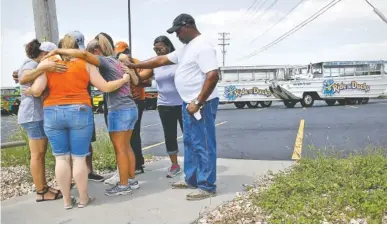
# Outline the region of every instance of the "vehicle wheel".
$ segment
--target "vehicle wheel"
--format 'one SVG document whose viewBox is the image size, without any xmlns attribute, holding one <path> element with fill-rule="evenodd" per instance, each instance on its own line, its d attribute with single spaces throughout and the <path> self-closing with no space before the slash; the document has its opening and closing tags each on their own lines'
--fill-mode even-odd
<svg viewBox="0 0 387 225">
<path fill-rule="evenodd" d="M 357 99 L 349 98 L 347 100 L 346 98 L 347 104 L 352 105 L 358 104 L 357 103 Z"/>
<path fill-rule="evenodd" d="M 234 104 L 237 108 L 241 109 L 245 107 L 246 103 L 244 102 L 235 102 Z"/>
<path fill-rule="evenodd" d="M 272 105 L 272 101 L 264 101 L 260 102 L 260 103 L 263 108 L 270 107 Z"/>
<path fill-rule="evenodd" d="M 97 113 L 104 113 L 103 104 L 103 102 L 99 102 L 98 108 L 97 109 Z"/>
<path fill-rule="evenodd" d="M 340 105 L 346 105 L 346 103 L 347 103 L 345 99 L 340 99 L 338 100 L 337 100 Z"/>
<path fill-rule="evenodd" d="M 358 104 L 367 104 L 369 100 L 369 98 L 362 98 L 358 99 Z"/>
<path fill-rule="evenodd" d="M 300 102 L 303 107 L 309 107 L 313 106 L 314 102 L 314 99 L 312 95 L 310 94 L 304 94 L 303 99 L 302 98 Z"/>
<path fill-rule="evenodd" d="M 255 101 L 249 101 L 251 102 L 247 102 L 248 109 L 249 108 L 258 108 L 259 102 Z"/>
<path fill-rule="evenodd" d="M 335 105 L 336 101 L 337 100 L 328 99 L 324 101 L 328 104 L 327 105 L 331 106 Z"/>
<path fill-rule="evenodd" d="M 293 108 L 297 103 L 297 101 L 293 101 L 286 100 L 282 101 L 284 102 L 284 105 L 288 108 Z"/>
</svg>

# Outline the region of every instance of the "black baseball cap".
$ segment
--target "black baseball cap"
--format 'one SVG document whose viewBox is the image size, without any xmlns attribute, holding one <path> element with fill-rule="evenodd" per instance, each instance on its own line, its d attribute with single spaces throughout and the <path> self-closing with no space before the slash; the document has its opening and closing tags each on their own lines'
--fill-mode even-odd
<svg viewBox="0 0 387 225">
<path fill-rule="evenodd" d="M 195 21 L 193 17 L 192 16 L 188 14 L 183 13 L 181 14 L 175 18 L 173 22 L 172 27 L 167 30 L 168 33 L 171 34 L 173 33 L 181 27 L 188 24 L 193 25 L 195 25 Z"/>
</svg>

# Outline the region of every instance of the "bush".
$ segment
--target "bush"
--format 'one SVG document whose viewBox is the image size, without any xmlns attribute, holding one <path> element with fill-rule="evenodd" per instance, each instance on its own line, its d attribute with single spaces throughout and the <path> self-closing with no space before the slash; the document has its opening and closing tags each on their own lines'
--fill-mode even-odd
<svg viewBox="0 0 387 225">
<path fill-rule="evenodd" d="M 314 159 L 310 158 L 302 158 L 288 173 L 282 172 L 274 175 L 272 184 L 265 190 L 256 194 L 252 195 L 252 202 L 263 210 L 269 217 L 269 223 L 320 223 L 324 222 L 333 223 L 349 223 L 351 219 L 365 219 L 369 223 L 382 223 L 383 216 L 387 211 L 387 149 L 372 149 L 362 153 L 343 158 L 319 154 Z"/>
</svg>

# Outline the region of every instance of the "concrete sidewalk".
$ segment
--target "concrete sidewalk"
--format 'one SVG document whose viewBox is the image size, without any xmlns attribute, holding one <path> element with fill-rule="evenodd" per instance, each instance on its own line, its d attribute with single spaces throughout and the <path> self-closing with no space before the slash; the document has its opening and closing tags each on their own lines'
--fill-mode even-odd
<svg viewBox="0 0 387 225">
<path fill-rule="evenodd" d="M 217 182 L 218 188 L 217 196 L 213 198 L 199 201 L 187 201 L 184 196 L 193 190 L 178 190 L 169 188 L 172 182 L 181 179 L 184 175 L 171 179 L 165 177 L 167 169 L 170 164 L 168 160 L 163 160 L 147 164 L 145 174 L 139 175 L 140 189 L 134 190 L 132 194 L 125 196 L 109 197 L 104 195 L 104 190 L 109 186 L 102 183 L 89 182 L 90 195 L 97 198 L 93 203 L 82 209 L 75 208 L 68 210 L 63 210 L 63 200 L 51 201 L 39 203 L 35 203 L 35 195 L 23 196 L 1 202 L 1 223 L 122 223 L 190 223 L 198 218 L 199 214 L 212 209 L 226 201 L 233 199 L 236 193 L 243 190 L 242 184 L 249 184 L 253 182 L 255 177 L 263 174 L 270 170 L 274 172 L 284 169 L 292 165 L 293 161 L 269 161 L 247 160 L 218 159 L 217 174 Z M 77 189 L 72 189 L 73 195 L 77 197 Z M 183 159 L 179 158 L 181 165 L 183 165 Z"/>
</svg>

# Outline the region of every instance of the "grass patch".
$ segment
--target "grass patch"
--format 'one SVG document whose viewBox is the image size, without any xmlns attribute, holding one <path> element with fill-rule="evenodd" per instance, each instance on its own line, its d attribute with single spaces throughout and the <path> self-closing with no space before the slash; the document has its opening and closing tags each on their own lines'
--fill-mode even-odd
<svg viewBox="0 0 387 225">
<path fill-rule="evenodd" d="M 352 155 L 345 158 L 340 158 L 333 156 L 329 156 L 319 153 L 314 159 L 310 158 L 303 158 L 292 168 L 290 172 L 283 172 L 273 175 L 272 184 L 266 189 L 256 194 L 252 195 L 252 202 L 263 210 L 269 216 L 268 223 L 321 223 L 325 221 L 331 223 L 349 223 L 351 219 L 365 219 L 369 223 L 382 223 L 383 217 L 387 210 L 387 149 L 372 149 L 360 154 Z"/>
<path fill-rule="evenodd" d="M 113 146 L 110 140 L 108 133 L 102 128 L 96 128 L 97 136 L 97 141 L 92 143 L 93 149 L 93 166 L 95 170 L 107 172 L 114 171 L 116 168 L 116 159 Z M 1 149 L 1 167 L 25 166 L 29 169 L 30 159 L 30 153 L 28 145 L 24 146 L 12 148 Z M 46 156 L 46 167 L 49 172 L 54 172 L 55 166 L 55 159 L 52 153 L 52 149 L 49 143 Z M 10 141 L 22 140 L 28 143 L 28 137 L 26 132 L 20 127 L 19 127 L 17 132 L 16 132 L 9 137 Z M 151 159 L 154 157 L 151 155 L 144 155 L 144 159 Z"/>
</svg>

